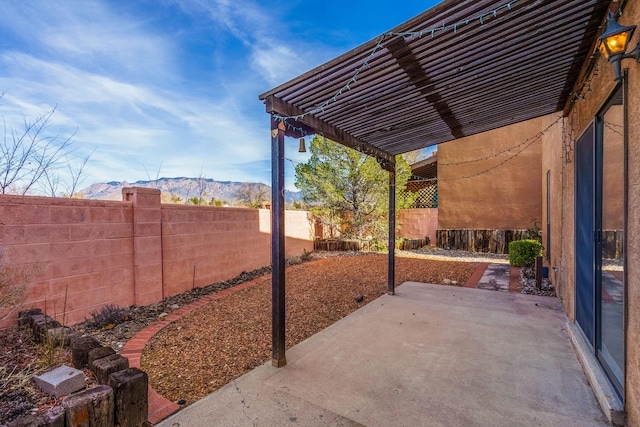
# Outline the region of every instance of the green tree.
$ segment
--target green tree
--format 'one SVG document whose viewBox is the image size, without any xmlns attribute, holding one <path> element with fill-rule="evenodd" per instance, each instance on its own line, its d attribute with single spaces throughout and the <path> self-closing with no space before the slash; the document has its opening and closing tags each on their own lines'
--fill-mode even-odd
<svg viewBox="0 0 640 427">
<path fill-rule="evenodd" d="M 311 206 L 311 211 L 331 228 L 336 229 L 342 236 L 362 238 L 369 236 L 380 237 L 386 232 L 388 212 L 388 172 L 381 168 L 375 158 L 366 155 L 316 135 L 311 142 L 309 150 L 311 154 L 308 162 L 296 165 L 296 186 L 302 193 L 304 202 Z M 405 194 L 406 183 L 411 174 L 411 168 L 401 156 L 396 156 L 396 208 L 401 209 L 410 206 L 413 202 Z"/>
</svg>

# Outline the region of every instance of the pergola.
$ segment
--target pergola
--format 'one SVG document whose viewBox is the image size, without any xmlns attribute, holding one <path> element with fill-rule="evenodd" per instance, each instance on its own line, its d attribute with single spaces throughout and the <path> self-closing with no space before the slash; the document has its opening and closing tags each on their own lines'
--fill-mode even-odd
<svg viewBox="0 0 640 427">
<path fill-rule="evenodd" d="M 259 96 L 271 117 L 272 177 L 272 361 L 275 366 L 286 365 L 285 350 L 284 162 L 284 138 L 318 134 L 374 157 L 389 174 L 389 247 L 388 293 L 394 294 L 395 188 L 395 156 L 403 153 L 561 111 L 566 114 L 581 86 L 596 54 L 595 40 L 609 7 L 609 1 L 585 0 L 447 0 L 375 39 Z"/>
</svg>

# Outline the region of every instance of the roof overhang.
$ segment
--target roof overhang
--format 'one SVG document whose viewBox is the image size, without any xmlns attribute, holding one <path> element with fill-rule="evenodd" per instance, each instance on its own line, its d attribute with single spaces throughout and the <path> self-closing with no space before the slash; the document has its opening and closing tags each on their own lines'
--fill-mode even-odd
<svg viewBox="0 0 640 427">
<path fill-rule="evenodd" d="M 411 179 L 433 179 L 437 178 L 437 155 L 432 155 L 432 156 L 410 165 L 412 170 L 412 174 L 415 178 Z"/>
<path fill-rule="evenodd" d="M 375 39 L 259 96 L 275 119 L 284 122 L 289 136 L 317 133 L 342 144 L 372 155 L 389 167 L 395 163 L 395 155 L 501 127 L 563 110 L 571 96 L 584 64 L 595 51 L 595 40 L 609 6 L 609 1 L 585 0 L 447 0 Z"/>
</svg>

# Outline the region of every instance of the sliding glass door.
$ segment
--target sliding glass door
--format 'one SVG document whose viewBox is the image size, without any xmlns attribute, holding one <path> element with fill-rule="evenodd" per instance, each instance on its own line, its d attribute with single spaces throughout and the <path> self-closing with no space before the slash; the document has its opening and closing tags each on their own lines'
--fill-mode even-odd
<svg viewBox="0 0 640 427">
<path fill-rule="evenodd" d="M 581 328 L 619 396 L 623 397 L 625 357 L 625 320 L 624 316 L 625 298 L 625 232 L 626 210 L 626 171 L 625 112 L 623 91 L 620 87 L 575 144 L 575 182 L 576 210 L 575 237 L 576 321 Z"/>
</svg>

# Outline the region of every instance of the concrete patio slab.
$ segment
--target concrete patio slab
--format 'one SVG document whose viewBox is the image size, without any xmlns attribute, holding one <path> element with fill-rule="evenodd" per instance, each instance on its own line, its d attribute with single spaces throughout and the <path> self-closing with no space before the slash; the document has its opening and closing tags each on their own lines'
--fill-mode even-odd
<svg viewBox="0 0 640 427">
<path fill-rule="evenodd" d="M 281 426 L 287 425 L 382 426 L 602 426 L 607 424 L 573 350 L 566 331 L 566 318 L 555 298 L 408 282 L 396 288 L 396 296 L 383 296 L 288 351 L 286 367 L 278 368 L 265 364 L 158 424 L 163 427 L 190 426 Z"/>
</svg>

